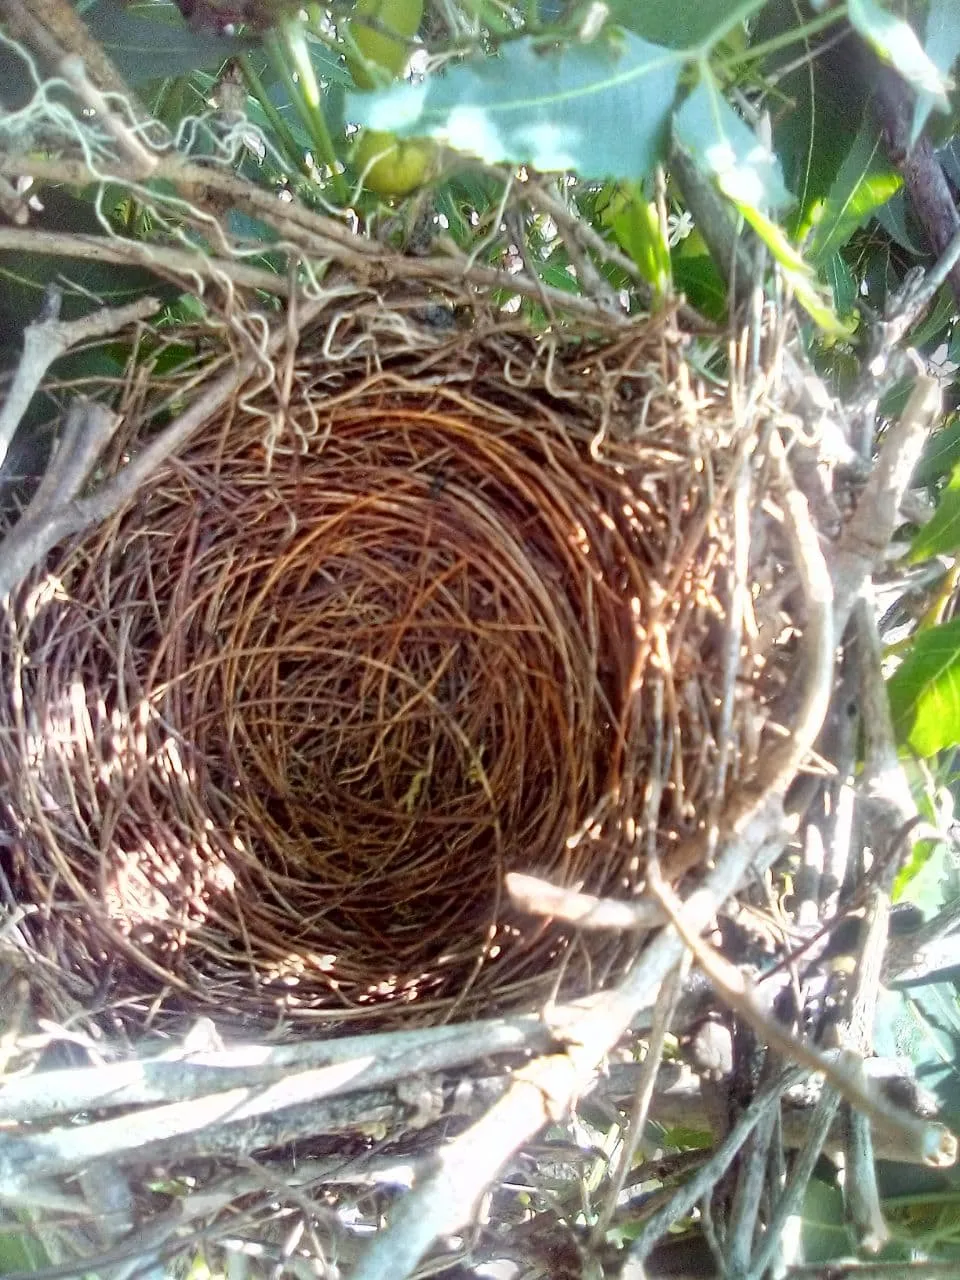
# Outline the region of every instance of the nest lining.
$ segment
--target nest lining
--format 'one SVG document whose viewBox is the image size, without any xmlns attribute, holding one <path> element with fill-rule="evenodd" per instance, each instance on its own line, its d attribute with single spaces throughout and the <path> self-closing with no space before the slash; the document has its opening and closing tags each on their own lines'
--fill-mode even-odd
<svg viewBox="0 0 960 1280">
<path fill-rule="evenodd" d="M 175 458 L 136 504 L 98 530 L 63 547 L 14 601 L 0 650 L 10 699 L 0 743 L 14 834 L 10 872 L 42 953 L 71 969 L 76 981 L 143 1020 L 158 1009 L 210 1011 L 250 1021 L 427 1020 L 540 1001 L 560 984 L 567 993 L 599 986 L 631 958 L 636 940 L 583 934 L 513 912 L 503 892 L 504 873 L 518 869 L 595 893 L 628 896 L 639 889 L 647 840 L 668 844 L 697 828 L 715 798 L 723 607 L 715 580 L 725 560 L 725 520 L 715 501 L 732 435 L 727 409 L 702 397 L 695 414 L 678 351 L 656 326 L 620 344 L 540 341 L 493 326 L 467 334 L 398 327 L 396 313 L 360 307 L 300 340 L 289 399 L 279 413 L 273 386 L 242 399 Z"/>
</svg>

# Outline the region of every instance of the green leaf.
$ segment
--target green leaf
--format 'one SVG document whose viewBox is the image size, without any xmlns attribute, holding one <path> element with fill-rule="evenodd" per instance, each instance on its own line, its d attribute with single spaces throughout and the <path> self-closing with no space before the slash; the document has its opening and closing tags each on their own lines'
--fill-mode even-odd
<svg viewBox="0 0 960 1280">
<path fill-rule="evenodd" d="M 130 85 L 135 86 L 154 80 L 180 75 L 204 67 L 218 67 L 229 58 L 252 47 L 248 40 L 193 31 L 185 25 L 174 6 L 132 5 L 126 7 L 117 0 L 98 0 L 84 15 L 85 21 Z"/>
<path fill-rule="evenodd" d="M 836 252 L 829 257 L 824 269 L 824 274 L 832 289 L 835 309 L 838 315 L 845 316 L 854 310 L 857 298 L 857 283 L 850 269 L 840 253 Z"/>
<path fill-rule="evenodd" d="M 914 564 L 935 555 L 952 553 L 960 546 L 960 463 L 953 470 L 948 484 L 941 494 L 933 518 L 921 528 L 911 543 L 909 558 Z"/>
<path fill-rule="evenodd" d="M 610 6 L 612 19 L 654 43 L 685 49 L 712 43 L 712 38 L 724 34 L 735 15 L 744 13 L 742 0 L 643 0 L 642 4 L 634 0 L 615 0 Z"/>
<path fill-rule="evenodd" d="M 882 8 L 875 0 L 848 0 L 848 16 L 851 23 L 883 60 L 891 64 L 897 71 L 917 92 L 930 95 L 933 104 L 945 111 L 949 111 L 948 84 L 938 68 L 924 50 L 912 27 L 903 19 Z"/>
<path fill-rule="evenodd" d="M 711 74 L 706 72 L 697 88 L 688 97 L 674 118 L 674 131 L 678 140 L 696 160 L 699 167 L 713 176 L 722 191 L 731 199 L 761 211 L 781 209 L 794 201 L 784 183 L 778 159 L 745 123 L 726 101 Z"/>
<path fill-rule="evenodd" d="M 884 157 L 879 132 L 874 126 L 865 123 L 857 134 L 849 153 L 839 171 L 817 220 L 808 255 L 812 262 L 822 265 L 830 255 L 843 247 L 852 235 L 901 185 L 901 178 L 892 169 Z"/>
<path fill-rule="evenodd" d="M 25 1220 L 22 1230 L 0 1230 L 0 1275 L 16 1272 L 27 1272 L 40 1270 L 49 1265 L 50 1259 L 37 1238 L 40 1233 L 32 1229 Z"/>
<path fill-rule="evenodd" d="M 727 289 L 726 284 L 713 259 L 707 253 L 694 256 L 679 254 L 675 251 L 671 254 L 674 286 L 698 312 L 707 317 L 719 321 L 727 316 Z"/>
<path fill-rule="evenodd" d="M 914 485 L 931 485 L 952 470 L 955 464 L 960 462 L 960 415 L 954 415 L 945 425 L 928 439 L 913 479 Z"/>
<path fill-rule="evenodd" d="M 840 1190 L 817 1179 L 811 1179 L 806 1188 L 801 1216 L 803 1253 L 804 1261 L 811 1264 L 829 1263 L 854 1251 L 853 1235 L 844 1222 L 843 1198 Z"/>
<path fill-rule="evenodd" d="M 926 840 L 917 842 L 910 861 L 897 878 L 896 900 L 909 902 L 922 910 L 925 918 L 930 919 L 960 893 L 960 886 L 955 856 L 948 841 Z M 930 795 L 919 795 L 919 811 L 928 821 L 937 822 L 941 817 L 940 806 L 932 804 Z M 949 813 L 946 824 L 950 825 Z"/>
<path fill-rule="evenodd" d="M 782 164 L 786 185 L 796 196 L 799 204 L 787 230 L 796 241 L 805 237 L 810 229 L 812 212 L 825 200 L 864 117 L 864 95 L 850 74 L 847 41 L 835 48 L 815 37 L 799 43 L 794 39 L 798 18 L 797 0 L 770 0 L 751 25 L 752 43 L 756 45 L 771 43 L 776 46 L 763 63 L 764 72 L 775 76 L 779 103 L 773 115 L 773 144 Z"/>
<path fill-rule="evenodd" d="M 908 334 L 910 344 L 918 349 L 926 346 L 939 337 L 957 313 L 957 305 L 950 285 L 944 285 L 938 293 L 936 302 L 932 310 Z"/>
<path fill-rule="evenodd" d="M 490 162 L 529 163 L 544 171 L 575 170 L 581 177 L 638 179 L 650 172 L 661 157 L 683 59 L 678 53 L 649 43 L 630 33 L 620 33 L 617 40 L 542 52 L 533 40 L 523 39 L 506 44 L 499 56 L 463 63 L 418 84 L 402 83 L 373 94 L 349 94 L 346 114 L 357 123 L 403 136 L 428 136 Z"/>
<path fill-rule="evenodd" d="M 925 53 L 943 77 L 948 75 L 960 51 L 960 7 L 955 0 L 930 0 L 925 35 Z M 936 96 L 928 90 L 921 90 L 917 95 L 911 134 L 911 142 L 917 140 L 930 112 L 937 104 Z"/>
<path fill-rule="evenodd" d="M 928 251 L 916 242 L 912 229 L 912 224 L 904 191 L 900 189 L 893 194 L 873 215 L 880 226 L 899 246 L 915 257 L 923 258 Z"/>
<path fill-rule="evenodd" d="M 841 337 L 848 337 L 854 326 L 842 321 L 835 313 L 829 300 L 822 294 L 809 265 L 790 243 L 782 229 L 763 214 L 749 206 L 736 203 L 740 212 L 775 257 L 786 281 L 792 289 L 797 301 L 814 321 L 824 332 Z"/>
<path fill-rule="evenodd" d="M 910 746 L 920 757 L 930 757 L 940 750 L 960 743 L 960 617 L 918 633 L 909 652 L 887 684 L 895 730 L 899 742 Z"/>
<path fill-rule="evenodd" d="M 880 1056 L 903 1057 L 912 1062 L 918 1083 L 933 1093 L 943 1114 L 939 1117 L 947 1124 L 955 1123 L 960 1110 L 960 1072 L 956 1063 L 960 1046 L 960 1008 L 953 983 L 937 982 L 903 991 L 880 991 L 875 1030 L 875 1049 Z"/>
<path fill-rule="evenodd" d="M 664 242 L 655 205 L 648 201 L 639 184 L 623 184 L 613 191 L 609 202 L 600 215 L 600 223 L 612 231 L 618 243 L 638 266 L 644 278 L 651 286 L 657 299 L 663 297 L 668 289 L 671 277 L 671 265 L 668 245 Z"/>
<path fill-rule="evenodd" d="M 577 278 L 569 269 L 569 263 L 564 260 L 565 255 L 555 252 L 547 261 L 537 264 L 537 273 L 544 283 L 570 294 L 580 294 L 582 290 Z"/>
</svg>

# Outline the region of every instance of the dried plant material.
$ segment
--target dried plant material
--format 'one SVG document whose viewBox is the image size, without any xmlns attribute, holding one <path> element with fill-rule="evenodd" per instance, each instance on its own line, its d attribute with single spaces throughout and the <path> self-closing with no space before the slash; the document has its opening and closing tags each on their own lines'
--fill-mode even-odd
<svg viewBox="0 0 960 1280">
<path fill-rule="evenodd" d="M 714 585 L 728 521 L 720 500 L 736 435 L 724 400 L 705 396 L 695 412 L 676 343 L 658 322 L 624 340 L 592 342 L 570 333 L 537 340 L 480 308 L 466 331 L 452 309 L 413 291 L 385 305 L 357 293 L 348 309 L 342 293 L 278 360 L 274 379 L 215 413 L 123 511 L 65 545 L 14 594 L 0 656 L 12 676 L 3 748 L 13 783 L 17 893 L 41 909 L 30 918 L 36 941 L 113 999 L 152 999 L 256 1023 L 356 1019 L 437 1021 L 454 1013 L 536 1005 L 557 986 L 575 996 L 622 972 L 638 946 L 637 934 L 579 938 L 572 924 L 532 918 L 511 905 L 503 880 L 511 871 L 545 876 L 562 888 L 629 901 L 639 890 L 648 824 L 677 840 L 698 833 L 710 794 L 724 604 Z M 124 405 L 128 430 L 116 445 L 117 465 L 141 452 L 157 402 L 176 402 L 177 378 Z M 642 809 L 652 773 L 665 767 L 659 813 Z M 650 672 L 667 691 L 664 721 L 645 693 Z"/>
</svg>

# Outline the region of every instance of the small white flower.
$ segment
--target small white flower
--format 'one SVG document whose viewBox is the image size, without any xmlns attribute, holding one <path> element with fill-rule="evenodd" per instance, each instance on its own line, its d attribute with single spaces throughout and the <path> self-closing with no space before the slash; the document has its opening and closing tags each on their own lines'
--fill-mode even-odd
<svg viewBox="0 0 960 1280">
<path fill-rule="evenodd" d="M 687 210 L 680 214 L 668 213 L 667 220 L 669 244 L 672 248 L 690 235 L 694 228 L 692 216 Z"/>
</svg>

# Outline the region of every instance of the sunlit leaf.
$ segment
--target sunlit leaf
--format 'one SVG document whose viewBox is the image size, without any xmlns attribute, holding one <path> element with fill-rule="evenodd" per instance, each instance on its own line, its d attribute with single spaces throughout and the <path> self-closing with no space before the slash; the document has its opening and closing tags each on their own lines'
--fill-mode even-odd
<svg viewBox="0 0 960 1280">
<path fill-rule="evenodd" d="M 831 302 L 820 289 L 810 266 L 790 243 L 781 227 L 752 207 L 737 203 L 738 209 L 776 259 L 782 273 L 800 305 L 823 331 L 834 336 L 849 336 L 855 326 L 840 319 L 834 310 Z"/>
<path fill-rule="evenodd" d="M 807 256 L 815 263 L 822 263 L 847 243 L 850 237 L 901 185 L 901 178 L 892 170 L 883 153 L 879 132 L 874 126 L 865 123 L 858 133 L 847 157 L 840 169 L 818 218 Z"/>
<path fill-rule="evenodd" d="M 747 125 L 726 101 L 712 76 L 707 73 L 674 118 L 674 131 L 679 141 L 696 160 L 700 168 L 711 174 L 728 197 L 761 211 L 782 209 L 793 201 L 784 183 L 778 159 Z"/>
<path fill-rule="evenodd" d="M 848 16 L 852 25 L 868 42 L 882 59 L 892 65 L 897 71 L 917 92 L 930 95 L 932 103 L 945 111 L 950 109 L 947 94 L 949 84 L 925 51 L 910 24 L 881 6 L 876 0 L 848 0 Z"/>
<path fill-rule="evenodd" d="M 944 78 L 948 75 L 960 51 L 960 4 L 955 0 L 930 0 L 927 19 L 924 47 L 926 55 Z M 930 111 L 939 104 L 936 95 L 928 90 L 922 90 L 917 93 L 910 141 L 914 142 L 922 130 Z"/>
<path fill-rule="evenodd" d="M 949 483 L 940 495 L 934 517 L 921 528 L 911 543 L 909 557 L 911 561 L 917 562 L 939 554 L 948 554 L 960 547 L 960 465 L 954 467 Z"/>
<path fill-rule="evenodd" d="M 655 205 L 648 201 L 639 184 L 622 184 L 612 194 L 609 202 L 600 215 L 600 223 L 611 230 L 621 248 L 631 257 L 658 298 L 667 292 L 671 275 L 671 269 L 669 249 L 663 238 Z"/>
<path fill-rule="evenodd" d="M 898 875 L 896 901 L 908 902 L 919 908 L 927 919 L 932 918 L 950 901 L 960 894 L 960 880 L 955 857 L 949 841 L 924 840 L 916 842 L 913 855 L 904 870 L 910 873 Z M 946 818 L 945 826 L 950 825 L 951 813 L 944 816 L 929 794 L 919 793 L 914 785 L 920 813 L 927 821 L 936 824 Z M 913 762 L 905 762 L 909 767 Z"/>
<path fill-rule="evenodd" d="M 888 683 L 892 715 L 898 741 L 909 746 L 921 757 L 928 757 L 945 748 L 960 743 L 960 617 L 918 633 L 908 653 Z"/>
<path fill-rule="evenodd" d="M 499 55 L 459 64 L 418 84 L 402 83 L 373 94 L 351 94 L 346 111 L 354 122 L 403 136 L 428 136 L 490 162 L 528 163 L 546 171 L 574 169 L 581 177 L 641 178 L 660 160 L 683 58 L 674 51 L 651 44 L 630 33 L 621 33 L 617 40 L 542 52 L 533 40 L 523 39 L 508 43 Z"/>
</svg>

